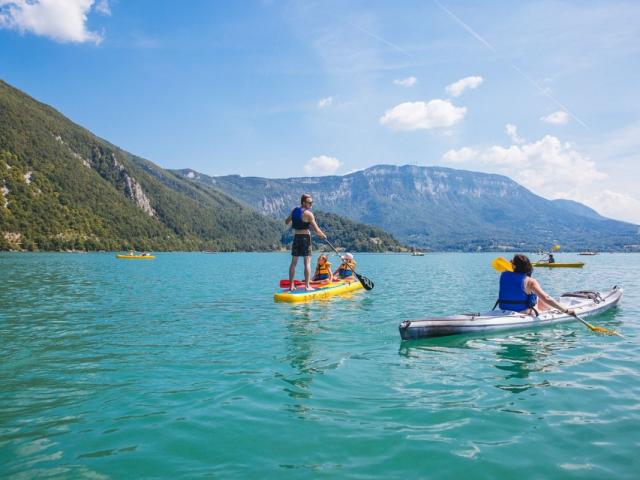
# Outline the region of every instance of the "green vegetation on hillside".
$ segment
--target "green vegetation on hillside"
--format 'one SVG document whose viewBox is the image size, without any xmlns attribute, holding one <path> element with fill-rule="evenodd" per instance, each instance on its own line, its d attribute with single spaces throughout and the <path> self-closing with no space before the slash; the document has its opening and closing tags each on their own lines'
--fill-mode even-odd
<svg viewBox="0 0 640 480">
<path fill-rule="evenodd" d="M 323 212 L 316 212 L 315 216 L 318 224 L 334 247 L 343 249 L 354 252 L 388 252 L 392 251 L 397 252 L 410 250 L 408 248 L 401 245 L 394 237 L 378 227 L 367 225 L 353 221 L 335 214 Z M 283 236 L 283 242 L 290 246 L 293 236 L 293 234 L 291 230 Z M 330 249 L 319 240 L 315 242 L 318 249 Z"/>
<path fill-rule="evenodd" d="M 54 250 L 59 249 L 103 249 L 114 250 L 132 248 L 148 250 L 269 250 L 279 248 L 282 231 L 280 224 L 245 207 L 221 192 L 204 191 L 181 179 L 100 139 L 55 111 L 0 81 L 0 249 Z"/>
<path fill-rule="evenodd" d="M 128 249 L 157 250 L 269 251 L 282 248 L 289 238 L 281 221 L 261 214 L 213 186 L 193 182 L 112 145 L 72 122 L 50 107 L 40 103 L 0 80 L 0 250 L 124 250 Z M 352 250 L 377 251 L 399 249 L 397 242 L 382 230 L 350 222 L 333 214 L 322 221 L 336 243 Z"/>
</svg>

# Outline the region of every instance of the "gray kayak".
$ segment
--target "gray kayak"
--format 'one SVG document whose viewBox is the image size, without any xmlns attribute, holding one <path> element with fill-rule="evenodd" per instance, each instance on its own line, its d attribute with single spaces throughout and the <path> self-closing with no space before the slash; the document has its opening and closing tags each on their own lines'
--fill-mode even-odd
<svg viewBox="0 0 640 480">
<path fill-rule="evenodd" d="M 566 322 L 577 321 L 574 317 L 556 310 L 543 311 L 538 316 L 503 310 L 494 310 L 484 313 L 467 313 L 448 316 L 403 321 L 399 326 L 399 331 L 403 340 L 408 340 L 475 332 L 479 332 L 523 328 L 536 328 Z M 567 292 L 561 296 L 560 302 L 569 309 L 573 309 L 582 318 L 596 315 L 606 311 L 616 306 L 621 298 L 624 289 L 614 286 L 611 290 L 603 293 L 594 291 L 587 291 Z"/>
</svg>

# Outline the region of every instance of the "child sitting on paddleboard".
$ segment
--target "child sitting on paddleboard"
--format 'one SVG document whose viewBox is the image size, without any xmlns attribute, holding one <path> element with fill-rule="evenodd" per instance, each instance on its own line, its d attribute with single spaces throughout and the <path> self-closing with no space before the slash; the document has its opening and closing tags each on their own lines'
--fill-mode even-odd
<svg viewBox="0 0 640 480">
<path fill-rule="evenodd" d="M 338 268 L 333 275 L 341 279 L 352 279 L 355 277 L 356 263 L 352 254 L 350 253 L 345 253 L 342 257 L 342 262 Z"/>
<path fill-rule="evenodd" d="M 331 264 L 328 260 L 328 255 L 322 253 L 318 258 L 315 273 L 313 277 L 313 281 L 320 281 L 330 283 L 333 279 L 333 275 L 331 271 Z"/>
</svg>

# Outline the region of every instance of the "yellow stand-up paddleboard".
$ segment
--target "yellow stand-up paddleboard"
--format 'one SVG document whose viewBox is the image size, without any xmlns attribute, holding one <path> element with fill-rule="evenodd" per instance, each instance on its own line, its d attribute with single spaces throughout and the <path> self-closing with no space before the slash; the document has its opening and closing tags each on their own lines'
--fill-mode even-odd
<svg viewBox="0 0 640 480">
<path fill-rule="evenodd" d="M 361 282 L 356 279 L 350 281 L 342 280 L 335 281 L 324 285 L 313 284 L 315 290 L 310 291 L 306 291 L 304 286 L 300 286 L 293 291 L 289 291 L 288 287 L 275 293 L 274 300 L 278 302 L 288 302 L 293 303 L 324 299 L 334 296 L 363 289 Z"/>
</svg>

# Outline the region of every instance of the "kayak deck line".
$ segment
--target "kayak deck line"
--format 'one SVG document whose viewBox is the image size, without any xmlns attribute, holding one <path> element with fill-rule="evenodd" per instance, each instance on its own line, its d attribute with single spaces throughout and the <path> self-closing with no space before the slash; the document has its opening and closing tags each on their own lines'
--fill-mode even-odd
<svg viewBox="0 0 640 480">
<path fill-rule="evenodd" d="M 399 326 L 399 331 L 403 340 L 426 338 L 472 332 L 512 329 L 530 327 L 536 328 L 576 320 L 573 316 L 554 310 L 542 312 L 538 316 L 503 310 L 497 310 L 484 313 L 469 313 L 401 322 Z M 575 310 L 576 314 L 582 317 L 587 317 L 599 314 L 616 306 L 623 294 L 623 289 L 616 286 L 604 294 L 589 291 L 569 292 L 562 295 L 563 301 L 567 308 Z"/>
</svg>

